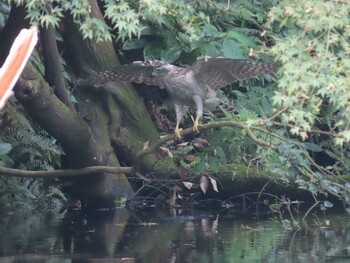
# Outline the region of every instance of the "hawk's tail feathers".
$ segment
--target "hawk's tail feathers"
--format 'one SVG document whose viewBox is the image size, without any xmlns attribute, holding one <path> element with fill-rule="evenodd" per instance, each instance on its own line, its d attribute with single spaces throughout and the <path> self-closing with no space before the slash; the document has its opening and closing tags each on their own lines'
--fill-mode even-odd
<svg viewBox="0 0 350 263">
<path fill-rule="evenodd" d="M 223 100 L 217 98 L 216 97 L 214 101 L 213 99 L 206 100 L 204 104 L 205 108 L 203 113 L 203 117 L 204 119 L 208 119 L 213 115 L 217 118 L 221 119 L 226 117 L 227 112 L 233 114 L 237 114 L 240 109 L 242 109 L 242 106 L 237 104 L 238 105 L 233 105 Z"/>
</svg>

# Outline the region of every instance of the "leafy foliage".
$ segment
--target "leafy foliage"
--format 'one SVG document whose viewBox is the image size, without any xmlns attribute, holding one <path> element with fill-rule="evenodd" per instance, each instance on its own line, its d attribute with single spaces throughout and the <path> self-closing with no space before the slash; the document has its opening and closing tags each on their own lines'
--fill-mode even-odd
<svg viewBox="0 0 350 263">
<path fill-rule="evenodd" d="M 10 167 L 27 170 L 52 170 L 60 165 L 60 158 L 63 153 L 56 141 L 45 132 L 29 122 L 27 117 L 22 110 L 12 103 L 8 103 L 0 117 L 1 122 L 0 147 L 0 165 Z M 11 177 L 0 177 L 0 187 L 1 191 L 0 202 L 0 208 L 22 207 L 37 208 L 58 208 L 62 206 L 62 202 L 67 200 L 59 188 L 59 180 L 30 179 Z"/>
<path fill-rule="evenodd" d="M 331 1 L 305 0 L 296 2 L 283 0 L 269 12 L 269 25 L 276 33 L 274 46 L 269 51 L 281 64 L 278 88 L 272 99 L 274 106 L 288 107 L 281 117 L 281 123 L 275 123 L 290 130 L 292 135 L 297 135 L 308 142 L 298 143 L 294 139 L 288 148 L 293 155 L 288 157 L 287 162 L 294 159 L 298 161 L 293 165 L 297 169 L 298 181 L 301 188 L 306 189 L 315 194 L 319 192 L 326 194 L 332 194 L 349 203 L 349 187 L 341 177 L 349 172 L 349 138 L 350 131 L 349 74 L 350 61 L 348 56 L 350 49 L 349 43 L 350 37 L 349 25 L 350 19 L 350 9 L 347 1 Z M 323 160 L 316 160 L 311 157 L 323 156 Z"/>
<path fill-rule="evenodd" d="M 111 23 L 111 28 L 101 20 L 90 16 L 90 12 L 92 8 L 90 0 L 57 1 L 17 0 L 13 0 L 8 3 L 19 5 L 25 4 L 28 11 L 28 17 L 33 25 L 50 26 L 57 27 L 65 12 L 71 14 L 74 20 L 79 26 L 84 38 L 96 39 L 97 41 L 112 40 L 110 30 L 116 30 L 118 33 L 117 39 L 131 38 L 134 36 L 140 36 L 144 28 L 141 24 L 148 23 L 152 23 L 160 25 L 164 25 L 171 29 L 179 29 L 178 26 L 191 38 L 195 38 L 196 33 L 193 25 L 200 23 L 205 19 L 202 13 L 198 13 L 195 7 L 191 6 L 197 1 L 188 1 L 188 3 L 183 1 L 171 1 L 169 0 L 155 1 L 142 0 L 138 1 L 129 1 L 123 0 L 117 1 L 103 0 L 105 12 L 104 15 Z"/>
<path fill-rule="evenodd" d="M 148 6 L 152 11 L 154 9 L 161 13 L 157 16 L 151 13 L 145 17 L 149 25 L 142 31 L 140 40 L 135 39 L 127 40 L 124 44 L 123 49 L 126 50 L 143 48 L 143 54 L 145 60 L 162 58 L 163 61 L 173 62 L 179 59 L 186 64 L 191 63 L 197 58 L 202 55 L 214 57 L 218 56 L 222 56 L 234 58 L 248 58 L 249 48 L 257 48 L 262 43 L 260 35 L 263 31 L 262 22 L 267 10 L 267 5 L 262 8 L 257 8 L 252 1 L 235 1 L 231 5 L 229 9 L 221 10 L 222 4 L 220 3 L 214 4 L 213 2 L 205 3 L 198 1 L 177 2 L 169 1 L 157 1 L 157 3 L 152 2 L 153 8 L 149 3 Z M 159 6 L 154 8 L 162 3 L 166 5 L 165 10 L 172 8 L 173 12 L 166 12 Z M 142 10 L 147 13 L 146 9 Z"/>
<path fill-rule="evenodd" d="M 132 43 L 126 43 L 125 47 L 129 49 L 144 47 L 144 56 L 146 60 L 160 57 L 164 60 L 171 62 L 177 60 L 182 53 L 193 53 L 189 59 L 193 60 L 202 54 L 213 56 L 221 55 L 238 58 L 247 57 L 249 47 L 255 48 L 263 29 L 261 25 L 266 16 L 268 4 L 259 7 L 255 6 L 255 1 L 247 1 L 239 0 L 232 3 L 229 9 L 223 9 L 226 3 L 205 2 L 192 0 L 188 1 L 179 1 L 163 0 L 159 1 L 139 0 L 125 0 L 115 1 L 103 0 L 104 15 L 110 23 L 110 27 L 103 21 L 91 16 L 89 11 L 93 8 L 89 0 L 59 1 L 13 0 L 8 3 L 19 5 L 25 4 L 28 11 L 28 17 L 33 25 L 50 26 L 58 27 L 64 13 L 69 13 L 79 26 L 84 38 L 94 39 L 98 41 L 111 40 L 112 36 L 111 31 L 116 32 L 116 39 L 129 39 Z M 135 41 L 134 37 L 142 39 Z M 157 41 L 153 41 L 156 36 Z"/>
<path fill-rule="evenodd" d="M 283 122 L 292 124 L 291 133 L 303 136 L 303 131 L 310 132 L 315 124 L 324 125 L 331 135 L 335 137 L 335 143 L 340 144 L 350 141 L 350 109 L 349 98 L 350 90 L 348 85 L 350 78 L 348 73 L 350 68 L 350 60 L 348 55 L 350 50 L 350 36 L 349 21 L 350 8 L 347 1 L 329 1 L 305 0 L 297 2 L 284 0 L 269 13 L 270 25 L 274 28 L 281 30 L 286 37 L 276 39 L 276 43 L 270 51 L 282 64 L 280 71 L 282 77 L 278 84 L 279 88 L 274 97 L 274 104 L 280 106 L 287 106 L 291 108 L 283 115 Z"/>
</svg>

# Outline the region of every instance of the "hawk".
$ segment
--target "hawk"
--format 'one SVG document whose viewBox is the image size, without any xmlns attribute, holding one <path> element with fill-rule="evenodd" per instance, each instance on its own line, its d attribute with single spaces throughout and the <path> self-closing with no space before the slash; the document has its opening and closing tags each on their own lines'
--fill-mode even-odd
<svg viewBox="0 0 350 263">
<path fill-rule="evenodd" d="M 80 82 L 80 84 L 96 85 L 114 81 L 122 81 L 140 83 L 158 86 L 166 89 L 173 101 L 176 113 L 176 118 L 175 139 L 181 139 L 181 130 L 179 126 L 189 107 L 195 107 L 196 111 L 196 115 L 193 126 L 193 131 L 198 132 L 199 121 L 202 117 L 204 108 L 211 108 L 215 105 L 220 104 L 220 100 L 216 96 L 218 91 L 229 84 L 248 78 L 263 75 L 275 75 L 277 70 L 277 66 L 269 63 L 240 59 L 234 59 L 222 57 L 215 58 L 203 58 L 199 59 L 191 66 L 187 68 L 179 67 L 159 60 L 143 61 L 139 61 L 99 72 Z"/>
</svg>

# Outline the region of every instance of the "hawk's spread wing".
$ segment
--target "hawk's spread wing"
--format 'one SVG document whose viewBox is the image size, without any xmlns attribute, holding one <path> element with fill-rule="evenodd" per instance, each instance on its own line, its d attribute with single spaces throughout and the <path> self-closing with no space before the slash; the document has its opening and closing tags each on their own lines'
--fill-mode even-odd
<svg viewBox="0 0 350 263">
<path fill-rule="evenodd" d="M 90 77 L 79 82 L 80 85 L 87 85 L 85 84 L 94 85 L 103 84 L 107 82 L 118 81 L 122 81 L 140 83 L 144 83 L 148 85 L 154 85 L 159 87 L 164 88 L 162 84 L 158 78 L 152 75 L 153 70 L 158 67 L 164 65 L 164 62 L 157 60 L 149 61 L 142 62 L 140 61 L 110 69 L 99 72 L 95 74 Z"/>
<path fill-rule="evenodd" d="M 203 86 L 209 87 L 214 90 L 218 90 L 236 81 L 256 76 L 263 75 L 275 75 L 277 69 L 276 65 L 271 64 L 267 63 L 250 60 L 237 59 L 233 59 L 221 57 L 201 59 L 191 66 L 191 70 L 192 70 L 197 81 Z"/>
</svg>

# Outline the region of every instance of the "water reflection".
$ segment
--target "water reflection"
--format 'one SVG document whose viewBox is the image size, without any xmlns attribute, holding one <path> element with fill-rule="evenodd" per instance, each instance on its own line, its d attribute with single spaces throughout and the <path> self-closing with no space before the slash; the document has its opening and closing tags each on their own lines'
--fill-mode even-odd
<svg viewBox="0 0 350 263">
<path fill-rule="evenodd" d="M 311 224 L 297 231 L 287 230 L 283 228 L 281 223 L 270 219 L 259 221 L 242 216 L 236 217 L 220 214 L 195 213 L 173 217 L 168 214 L 153 214 L 131 215 L 124 209 L 118 209 L 111 211 L 71 211 L 63 213 L 43 212 L 23 212 L 4 214 L 0 219 L 0 262 L 127 262 L 154 263 L 175 262 L 179 263 L 188 262 L 326 262 L 350 262 L 350 224 L 347 215 L 339 215 L 327 216 L 319 220 L 330 222 L 329 226 L 325 227 L 316 226 Z"/>
</svg>

